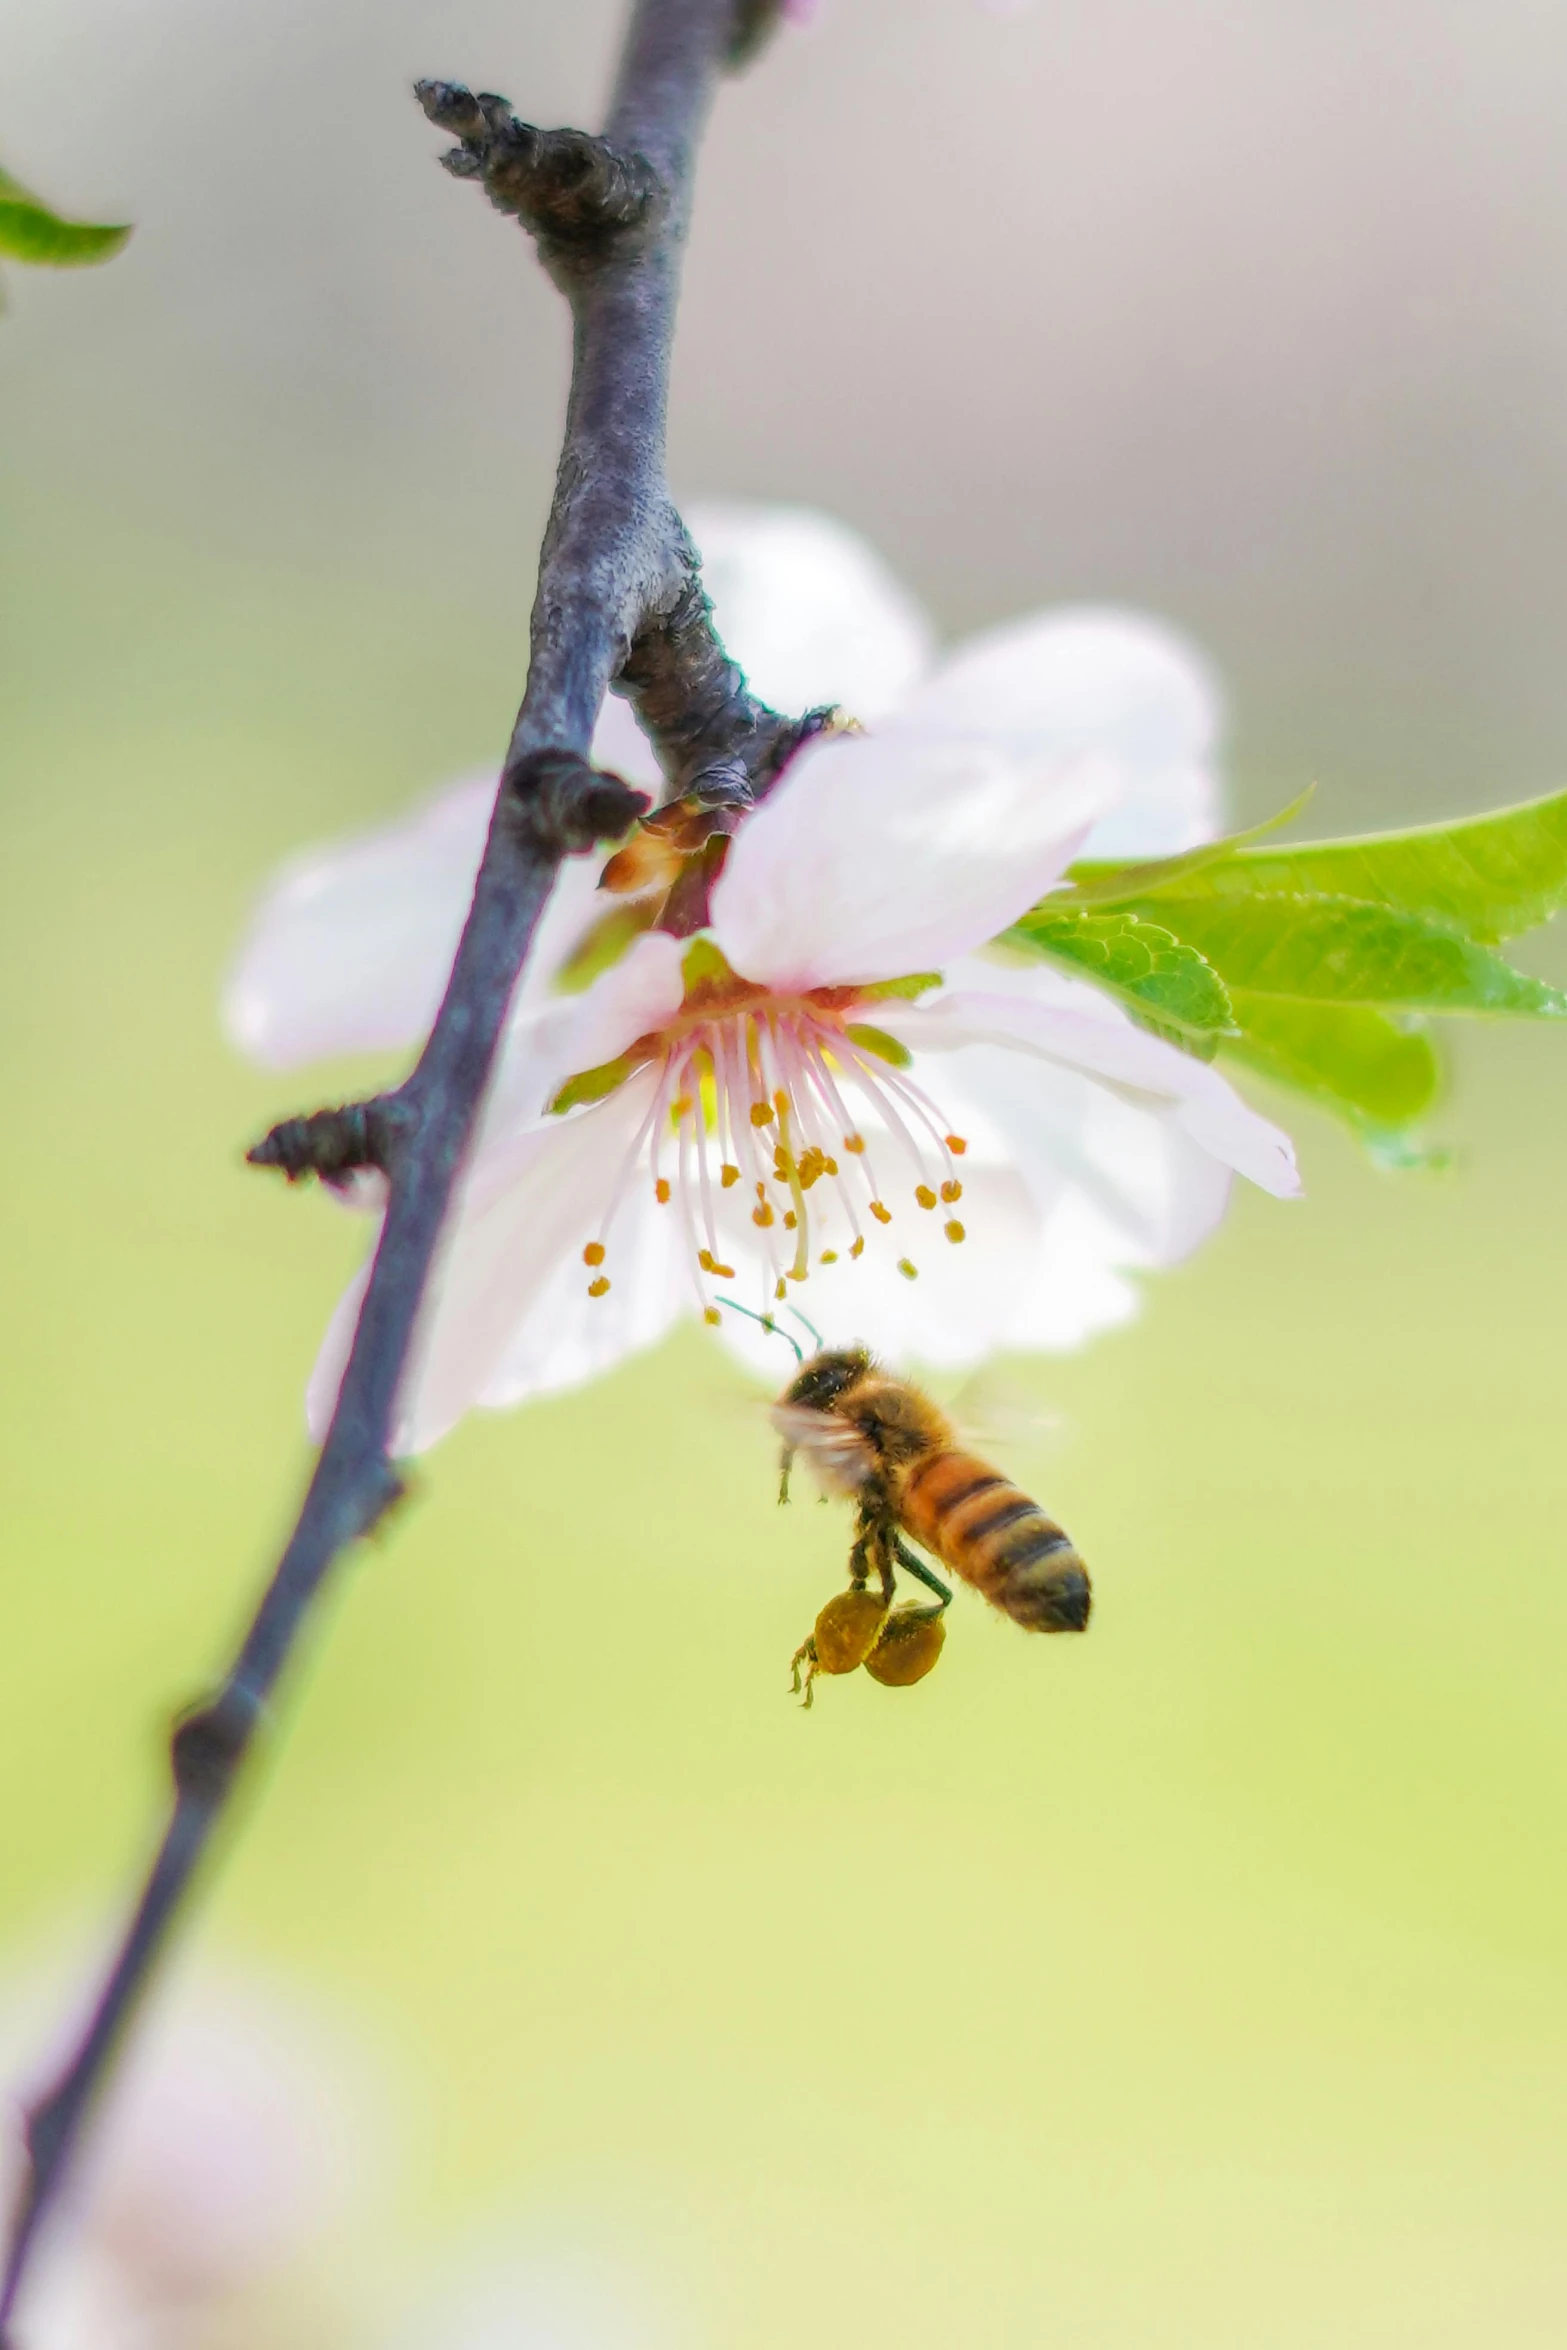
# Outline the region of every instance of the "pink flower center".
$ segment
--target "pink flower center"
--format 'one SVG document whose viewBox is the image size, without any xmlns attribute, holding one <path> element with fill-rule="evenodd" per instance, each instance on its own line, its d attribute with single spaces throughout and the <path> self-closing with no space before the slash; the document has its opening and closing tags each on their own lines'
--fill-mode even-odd
<svg viewBox="0 0 1567 2350">
<path fill-rule="evenodd" d="M 912 1172 L 915 1210 L 935 1215 L 949 1244 L 966 1237 L 955 1210 L 964 1190 L 955 1165 L 968 1146 L 906 1072 L 907 1053 L 892 1037 L 847 1015 L 877 1007 L 846 988 L 786 998 L 740 983 L 725 990 L 697 990 L 675 1022 L 637 1048 L 638 1057 L 658 1063 L 658 1083 L 599 1232 L 583 1251 L 590 1297 L 609 1291 L 606 1234 L 634 1182 L 648 1180 L 658 1205 L 671 1207 L 684 1221 L 699 1304 L 708 1322 L 721 1319 L 707 1284 L 737 1277 L 722 1243 L 721 1228 L 746 1212 L 765 1266 L 766 1304 L 780 1300 L 816 1266 L 862 1257 L 868 1241 L 896 1219 L 889 1195 L 893 1174 Z M 906 1252 L 897 1268 L 912 1280 L 919 1268 Z M 875 1130 L 874 1152 L 863 1129 Z"/>
</svg>

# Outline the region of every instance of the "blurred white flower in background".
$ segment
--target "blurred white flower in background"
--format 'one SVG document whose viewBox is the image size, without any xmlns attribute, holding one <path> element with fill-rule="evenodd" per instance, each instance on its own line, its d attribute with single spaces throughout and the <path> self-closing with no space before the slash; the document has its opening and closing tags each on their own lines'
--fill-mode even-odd
<svg viewBox="0 0 1567 2350">
<path fill-rule="evenodd" d="M 633 2279 L 621 2251 L 563 2215 L 548 2227 L 539 2219 L 523 2234 L 484 2244 L 447 2260 L 433 2286 L 418 2296 L 412 2314 L 393 2328 L 381 2350 L 666 2350 L 672 2336 L 645 2278 Z"/>
<path fill-rule="evenodd" d="M 128 2044 L 62 2206 L 54 2213 L 17 2325 L 18 2350 L 194 2350 L 221 2335 L 225 2345 L 252 2341 L 243 2318 L 245 2303 L 343 2218 L 367 2182 L 370 2127 L 363 2084 L 322 2026 L 257 1978 L 226 1973 L 182 1982 L 155 2003 Z M 0 2181 L 8 2209 L 22 2173 L 21 2112 L 29 2081 L 48 2078 L 53 2067 L 38 2060 L 40 1992 L 11 1993 L 0 2013 L 0 2063 L 9 2093 Z"/>
<path fill-rule="evenodd" d="M 806 1308 L 827 1333 L 935 1364 L 972 1364 L 996 1347 L 1068 1347 L 1136 1310 L 1126 1272 L 1179 1259 L 1222 1215 L 1232 1168 L 1282 1195 L 1298 1188 L 1289 1147 L 1213 1070 L 1138 1028 L 1099 991 L 1045 969 L 976 958 L 1082 854 L 1165 854 L 1213 836 L 1218 820 L 1216 697 L 1204 666 L 1176 637 L 1148 619 L 1102 610 L 1039 615 L 977 638 L 931 668 L 929 625 L 868 549 L 837 523 L 798 510 L 694 510 L 720 630 L 760 693 L 788 709 L 833 700 L 870 724 L 809 743 L 731 844 L 698 942 L 645 932 L 580 995 L 553 991 L 558 965 L 604 908 L 591 866 L 570 868 L 530 962 L 402 1400 L 401 1447 L 421 1449 L 476 1403 L 497 1407 L 580 1382 L 656 1339 L 687 1309 L 717 1320 L 720 1288 L 765 1307 L 809 1280 Z M 482 845 L 488 790 L 469 784 L 406 823 L 294 866 L 262 905 L 226 998 L 230 1033 L 269 1065 L 419 1037 L 437 1004 Z M 611 703 L 594 748 L 603 763 L 657 787 L 657 764 L 623 704 Z M 330 1414 L 364 1278 L 342 1300 L 311 1386 L 313 1424 Z M 751 1324 L 723 1316 L 724 1338 L 752 1362 L 764 1342 Z"/>
</svg>

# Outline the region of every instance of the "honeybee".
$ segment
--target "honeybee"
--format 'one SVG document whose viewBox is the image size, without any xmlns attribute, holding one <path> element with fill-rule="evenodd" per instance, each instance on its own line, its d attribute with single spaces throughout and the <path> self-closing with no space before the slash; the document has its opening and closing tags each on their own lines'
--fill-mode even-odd
<svg viewBox="0 0 1567 2350">
<path fill-rule="evenodd" d="M 804 1363 L 771 1411 L 784 1443 L 780 1499 L 785 1499 L 794 1455 L 804 1454 L 823 1488 L 855 1500 L 859 1519 L 849 1561 L 851 1589 L 860 1591 L 877 1576 L 883 1612 L 891 1605 L 895 1569 L 901 1569 L 936 1593 L 944 1609 L 951 1591 L 907 1546 L 905 1533 L 1025 1630 L 1045 1632 L 1083 1631 L 1090 1617 L 1089 1576 L 1069 1536 L 1028 1496 L 962 1445 L 944 1413 L 917 1387 L 882 1370 L 865 1348 L 824 1349 Z"/>
</svg>

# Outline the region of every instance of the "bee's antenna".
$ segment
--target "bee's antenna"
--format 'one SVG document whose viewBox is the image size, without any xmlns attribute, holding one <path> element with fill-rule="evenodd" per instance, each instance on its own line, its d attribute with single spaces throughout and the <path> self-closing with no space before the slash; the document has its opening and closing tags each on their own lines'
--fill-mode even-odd
<svg viewBox="0 0 1567 2350">
<path fill-rule="evenodd" d="M 806 1330 L 819 1350 L 823 1349 L 824 1341 L 816 1328 L 800 1309 L 791 1302 L 788 1309 Z"/>
<path fill-rule="evenodd" d="M 798 1362 L 803 1366 L 804 1358 L 802 1349 L 790 1333 L 784 1331 L 771 1315 L 758 1313 L 726 1297 L 719 1297 L 714 1300 L 719 1306 L 726 1306 L 758 1323 L 764 1330 L 783 1339 L 794 1351 Z"/>
</svg>

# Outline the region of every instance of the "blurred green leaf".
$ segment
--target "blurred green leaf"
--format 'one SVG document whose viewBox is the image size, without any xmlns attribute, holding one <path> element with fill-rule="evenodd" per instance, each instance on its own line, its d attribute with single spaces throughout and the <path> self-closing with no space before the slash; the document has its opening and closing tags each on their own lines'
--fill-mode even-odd
<svg viewBox="0 0 1567 2350">
<path fill-rule="evenodd" d="M 1373 1134 L 1403 1131 L 1430 1108 L 1441 1091 L 1442 1069 L 1431 1039 L 1368 1007 L 1295 1002 L 1236 990 L 1232 999 L 1239 1034 L 1222 1042 L 1223 1055 L 1347 1118 L 1369 1143 Z"/>
<path fill-rule="evenodd" d="M 1449 1014 L 1560 1016 L 1567 1012 L 1567 997 L 1452 928 L 1390 906 L 1332 897 L 1299 895 L 1217 896 L 1159 899 L 1144 909 L 1205 956 L 1229 988 L 1254 995 L 1335 1004 L 1361 1004 Z"/>
<path fill-rule="evenodd" d="M 1204 954 L 1158 923 L 1125 911 L 1094 913 L 1054 907 L 1048 899 L 1005 935 L 1005 944 L 1020 944 L 1065 963 L 1123 999 L 1136 1016 L 1151 1019 L 1163 1032 L 1200 1033 L 1225 1030 L 1232 1025 L 1231 1005 L 1225 985 Z"/>
<path fill-rule="evenodd" d="M 1233 858 L 1251 843 L 1295 820 L 1312 798 L 1315 787 L 1310 786 L 1282 809 L 1256 826 L 1165 858 L 1079 862 L 1069 867 L 1066 878 L 1074 887 L 1042 902 L 1047 906 L 1091 907 L 1121 904 L 1145 898 L 1157 890 L 1175 886 L 1214 865 Z"/>
<path fill-rule="evenodd" d="M 132 232 L 130 226 L 82 223 L 60 217 L 0 168 L 0 255 L 29 264 L 55 266 L 79 266 L 104 261 L 120 250 Z"/>
<path fill-rule="evenodd" d="M 1236 851 L 1232 842 L 1222 855 L 1174 874 L 1150 865 L 1148 887 L 1132 896 L 1163 895 L 1177 887 L 1181 896 L 1333 896 L 1386 906 L 1451 927 L 1485 944 L 1515 937 L 1547 920 L 1567 901 L 1567 791 L 1463 821 L 1317 844 Z"/>
</svg>

